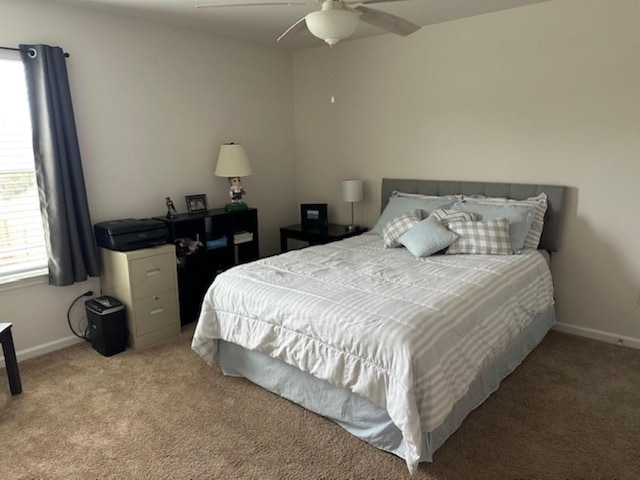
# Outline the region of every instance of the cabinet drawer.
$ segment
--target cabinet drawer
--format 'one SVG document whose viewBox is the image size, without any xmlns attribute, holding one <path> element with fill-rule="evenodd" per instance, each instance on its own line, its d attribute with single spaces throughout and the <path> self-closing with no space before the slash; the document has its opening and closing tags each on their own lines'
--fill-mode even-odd
<svg viewBox="0 0 640 480">
<path fill-rule="evenodd" d="M 133 298 L 138 299 L 174 288 L 175 284 L 175 273 L 176 267 L 175 256 L 172 254 L 163 254 L 132 260 L 130 265 L 131 279 L 133 294 Z"/>
<path fill-rule="evenodd" d="M 154 331 L 174 324 L 179 325 L 179 317 L 175 289 L 167 291 L 136 300 L 134 304 L 136 323 L 136 336 L 144 335 Z"/>
</svg>

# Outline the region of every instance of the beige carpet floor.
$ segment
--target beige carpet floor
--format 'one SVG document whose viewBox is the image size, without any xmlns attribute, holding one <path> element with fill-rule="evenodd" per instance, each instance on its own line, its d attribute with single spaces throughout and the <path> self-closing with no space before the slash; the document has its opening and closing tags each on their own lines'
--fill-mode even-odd
<svg viewBox="0 0 640 480">
<path fill-rule="evenodd" d="M 189 348 L 191 328 L 186 328 L 180 337 L 142 351 L 128 351 L 106 359 L 85 343 L 20 363 L 24 394 L 11 397 L 5 378 L 0 378 L 0 479 L 410 479 L 403 460 L 376 449 L 355 438 L 331 422 L 240 379 L 224 377 L 217 367 L 209 367 Z M 553 332 L 482 406 L 473 413 L 435 455 L 434 464 L 422 464 L 414 479 L 640 479 L 640 351 Z"/>
</svg>

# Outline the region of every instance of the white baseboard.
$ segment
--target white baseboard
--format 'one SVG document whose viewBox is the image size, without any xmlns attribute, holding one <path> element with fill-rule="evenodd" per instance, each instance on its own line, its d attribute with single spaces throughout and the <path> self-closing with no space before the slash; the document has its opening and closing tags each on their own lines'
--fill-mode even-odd
<svg viewBox="0 0 640 480">
<path fill-rule="evenodd" d="M 623 346 L 640 349 L 640 339 L 636 338 L 583 327 L 573 325 L 565 323 L 559 322 L 552 328 L 555 330 L 566 333 L 572 334 Z"/>
<path fill-rule="evenodd" d="M 18 362 L 25 360 L 71 346 L 78 343 L 86 341 L 75 336 L 70 336 L 64 338 L 21 350 L 16 352 L 16 355 Z M 5 367 L 4 356 L 0 357 L 2 366 Z"/>
<path fill-rule="evenodd" d="M 636 338 L 602 331 L 573 325 L 561 322 L 557 322 L 552 329 L 562 332 L 589 338 L 623 346 L 640 349 L 640 339 Z M 64 338 L 29 348 L 16 352 L 18 362 L 77 344 L 83 342 L 84 340 L 74 336 Z M 0 357 L 2 366 L 4 367 L 4 357 Z"/>
</svg>

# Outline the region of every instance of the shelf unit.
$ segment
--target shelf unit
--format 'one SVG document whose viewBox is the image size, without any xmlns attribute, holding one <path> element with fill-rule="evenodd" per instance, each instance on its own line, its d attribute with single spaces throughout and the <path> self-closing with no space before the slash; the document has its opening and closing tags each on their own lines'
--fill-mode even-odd
<svg viewBox="0 0 640 480">
<path fill-rule="evenodd" d="M 216 209 L 190 214 L 179 214 L 171 218 L 155 217 L 167 224 L 169 231 L 168 242 L 175 244 L 178 268 L 178 284 L 181 324 L 186 324 L 197 320 L 204 295 L 217 274 L 235 265 L 259 259 L 259 246 L 257 209 L 250 208 L 244 211 L 228 212 L 223 209 Z"/>
</svg>

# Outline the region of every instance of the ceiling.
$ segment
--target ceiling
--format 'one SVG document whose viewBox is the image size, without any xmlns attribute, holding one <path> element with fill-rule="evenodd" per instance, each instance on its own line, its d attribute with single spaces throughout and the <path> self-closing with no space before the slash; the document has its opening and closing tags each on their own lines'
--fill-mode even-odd
<svg viewBox="0 0 640 480">
<path fill-rule="evenodd" d="M 291 0 L 295 1 L 307 1 L 305 5 L 253 6 L 222 8 L 195 8 L 195 4 L 221 3 L 221 0 L 43 0 L 52 3 L 57 3 L 77 7 L 87 8 L 212 34 L 233 39 L 266 45 L 289 50 L 295 50 L 325 45 L 321 40 L 314 37 L 305 29 L 276 42 L 277 38 L 290 26 L 310 12 L 321 9 L 319 0 Z M 404 18 L 422 26 L 458 19 L 541 2 L 550 0 L 408 0 L 389 3 L 376 3 L 369 6 Z M 350 39 L 361 38 L 388 33 L 380 29 L 360 22 L 359 26 Z M 224 3 L 260 3 L 267 0 L 229 0 Z"/>
</svg>

